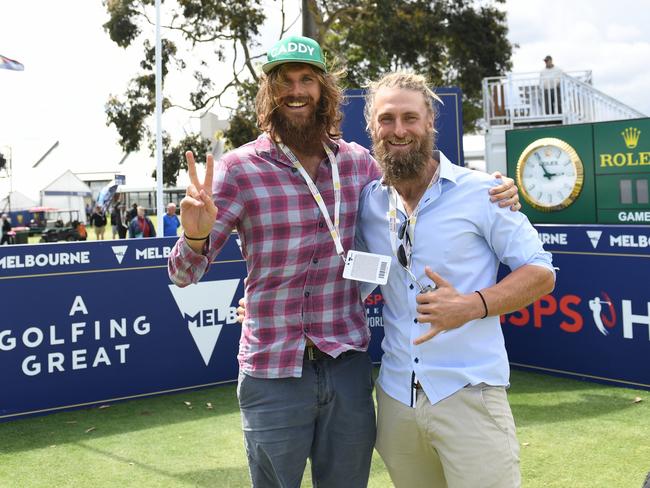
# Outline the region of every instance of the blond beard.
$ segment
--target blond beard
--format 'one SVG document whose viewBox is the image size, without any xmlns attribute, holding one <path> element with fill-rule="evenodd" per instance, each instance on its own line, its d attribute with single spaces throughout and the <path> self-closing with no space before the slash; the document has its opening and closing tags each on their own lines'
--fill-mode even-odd
<svg viewBox="0 0 650 488">
<path fill-rule="evenodd" d="M 382 169 L 384 176 L 384 181 L 391 186 L 401 182 L 414 180 L 422 176 L 425 168 L 433 155 L 433 133 L 427 133 L 425 136 L 414 139 L 414 146 L 407 151 L 402 151 L 394 153 L 390 151 L 387 140 L 377 139 L 373 134 L 373 151 L 376 159 Z"/>
</svg>

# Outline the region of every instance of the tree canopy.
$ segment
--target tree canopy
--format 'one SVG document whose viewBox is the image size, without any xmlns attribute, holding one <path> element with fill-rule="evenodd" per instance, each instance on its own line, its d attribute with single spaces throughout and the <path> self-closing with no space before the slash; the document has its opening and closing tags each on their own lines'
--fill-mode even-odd
<svg viewBox="0 0 650 488">
<path fill-rule="evenodd" d="M 481 81 L 483 77 L 501 75 L 508 71 L 513 47 L 507 39 L 506 14 L 499 7 L 505 0 L 307 0 L 315 31 L 312 36 L 321 43 L 329 58 L 335 58 L 347 68 L 347 87 L 361 87 L 369 80 L 396 69 L 409 69 L 426 75 L 434 86 L 458 86 L 463 90 L 464 127 L 466 131 L 474 131 L 481 116 Z M 228 146 L 235 147 L 254 138 L 258 133 L 254 105 L 260 63 L 268 46 L 259 46 L 260 28 L 267 19 L 262 0 L 168 0 L 164 5 L 162 57 L 164 81 L 173 76 L 187 76 L 192 73 L 194 87 L 187 93 L 164 93 L 163 110 L 186 110 L 189 115 L 199 116 L 217 104 L 230 109 L 230 127 L 225 133 Z M 154 46 L 147 31 L 153 32 L 154 0 L 103 0 L 110 18 L 103 27 L 114 42 L 123 49 L 135 43 L 143 46 L 141 71 L 134 75 L 123 95 L 110 97 L 106 104 L 107 124 L 116 126 L 120 139 L 119 143 L 126 152 L 137 151 L 145 142 L 151 146 L 150 118 L 155 109 Z M 191 148 L 202 154 L 211 144 L 196 134 L 188 134 L 176 142 L 166 133 L 163 138 L 164 184 L 175 184 L 179 169 L 186 169 L 184 151 Z M 297 19 L 288 17 L 284 0 L 279 0 L 282 22 L 273 28 L 279 39 Z M 227 107 L 226 96 L 234 90 L 239 101 L 235 107 Z M 212 78 L 216 74 L 227 81 L 216 88 Z"/>
</svg>

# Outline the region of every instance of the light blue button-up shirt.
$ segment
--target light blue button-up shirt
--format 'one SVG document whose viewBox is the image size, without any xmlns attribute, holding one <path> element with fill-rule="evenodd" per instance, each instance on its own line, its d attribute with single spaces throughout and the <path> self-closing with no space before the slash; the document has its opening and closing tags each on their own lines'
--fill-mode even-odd
<svg viewBox="0 0 650 488">
<path fill-rule="evenodd" d="M 427 264 L 462 293 L 470 293 L 496 284 L 497 271 L 500 261 L 514 270 L 524 265 L 540 265 L 554 273 L 550 253 L 544 251 L 537 232 L 522 213 L 514 212 L 490 202 L 488 190 L 500 182 L 489 175 L 454 165 L 440 152 L 440 169 L 438 181 L 428 188 L 422 198 L 414 234 L 411 263 L 411 269 L 423 285 L 431 283 L 423 270 Z M 415 323 L 417 287 L 393 255 L 388 283 L 381 288 L 384 299 L 383 318 L 385 337 L 382 343 L 384 353 L 378 383 L 387 394 L 407 405 L 414 405 L 413 377 L 418 379 L 431 403 L 436 403 L 469 384 L 485 383 L 491 385 L 505 386 L 509 384 L 509 365 L 498 315 L 471 321 L 461 327 L 439 335 L 420 345 L 413 345 L 413 340 L 429 330 L 430 324 Z M 357 247 L 376 254 L 392 255 L 388 216 L 390 191 L 379 180 L 366 185 L 360 200 Z M 402 202 L 398 199 L 398 219 L 400 223 L 407 218 Z"/>
</svg>

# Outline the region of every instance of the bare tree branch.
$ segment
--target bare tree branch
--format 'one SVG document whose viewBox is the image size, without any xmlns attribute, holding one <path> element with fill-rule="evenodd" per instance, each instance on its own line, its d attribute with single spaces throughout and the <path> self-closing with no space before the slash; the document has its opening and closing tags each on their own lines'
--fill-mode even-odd
<svg viewBox="0 0 650 488">
<path fill-rule="evenodd" d="M 285 1 L 281 0 L 281 26 L 280 33 L 281 31 L 280 37 L 284 36 L 285 30 L 286 13 L 285 8 Z"/>
<path fill-rule="evenodd" d="M 235 77 L 224 86 L 220 92 L 206 99 L 203 104 L 197 107 L 187 107 L 182 105 L 169 103 L 168 108 L 179 108 L 186 111 L 191 112 L 195 112 L 199 111 L 203 109 L 211 102 L 213 103 L 219 101 L 226 91 L 232 87 L 237 85 Z"/>
<path fill-rule="evenodd" d="M 252 59 L 248 47 L 247 43 L 242 40 L 240 43 L 244 51 L 245 57 L 245 63 L 248 68 L 251 75 L 255 82 L 259 82 L 259 78 L 251 61 Z"/>
<path fill-rule="evenodd" d="M 343 7 L 335 11 L 330 14 L 326 20 L 321 17 L 322 21 L 319 25 L 319 34 L 322 40 L 325 35 L 330 29 L 333 23 L 343 17 L 348 16 L 353 13 L 357 14 L 362 12 L 362 9 L 359 7 Z"/>
</svg>

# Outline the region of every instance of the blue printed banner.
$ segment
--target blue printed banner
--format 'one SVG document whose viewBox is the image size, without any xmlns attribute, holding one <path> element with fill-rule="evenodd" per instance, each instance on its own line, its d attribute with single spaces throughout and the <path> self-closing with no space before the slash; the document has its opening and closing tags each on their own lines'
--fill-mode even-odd
<svg viewBox="0 0 650 488">
<path fill-rule="evenodd" d="M 167 275 L 167 258 L 176 238 L 165 238 L 96 242 L 82 242 L 0 247 L 0 292 L 4 307 L 0 325 L 0 421 L 57 410 L 235 381 L 238 373 L 237 352 L 241 327 L 236 323 L 235 310 L 241 296 L 246 269 L 234 234 L 200 283 L 181 289 L 172 284 Z M 602 226 L 537 225 L 558 269 L 556 290 L 525 309 L 501 318 L 511 364 L 523 367 L 650 389 L 650 369 L 646 364 L 650 349 L 650 301 L 647 284 L 650 273 L 650 227 Z M 366 300 L 369 327 L 373 333 L 369 352 L 376 362 L 381 356 L 383 298 L 378 288 Z"/>
<path fill-rule="evenodd" d="M 7 246 L 0 247 L 0 294 L 3 298 L 4 311 L 0 324 L 0 422 L 27 415 L 236 381 L 238 374 L 237 352 L 241 328 L 236 321 L 236 306 L 243 293 L 246 268 L 237 244 L 237 235 L 233 235 L 199 284 L 179 288 L 171 283 L 167 273 L 167 258 L 177 238 L 165 238 Z M 381 294 L 369 297 L 374 334 L 370 349 L 374 359 L 379 361 L 381 337 Z"/>
<path fill-rule="evenodd" d="M 554 265 L 558 267 L 555 291 L 526 308 L 501 318 L 511 365 L 641 388 L 650 389 L 650 368 L 647 363 L 650 352 L 650 296 L 648 292 L 648 278 L 650 274 L 650 228 L 646 226 L 550 225 L 536 225 L 547 250 L 552 251 Z"/>
<path fill-rule="evenodd" d="M 596 225 L 564 225 L 538 224 L 535 225 L 546 250 L 562 252 L 573 252 L 588 253 L 592 255 L 612 254 L 639 255 L 650 255 L 650 226 Z"/>
<path fill-rule="evenodd" d="M 170 282 L 165 263 L 176 238 L 143 239 L 118 241 L 45 244 L 34 246 L 1 246 L 0 251 L 0 296 L 8 298 L 0 325 L 0 421 L 28 414 L 208 385 L 235 380 L 239 371 L 236 356 L 241 328 L 236 321 L 236 303 L 243 294 L 245 266 L 233 235 L 220 256 L 199 284 L 180 289 Z"/>
</svg>

